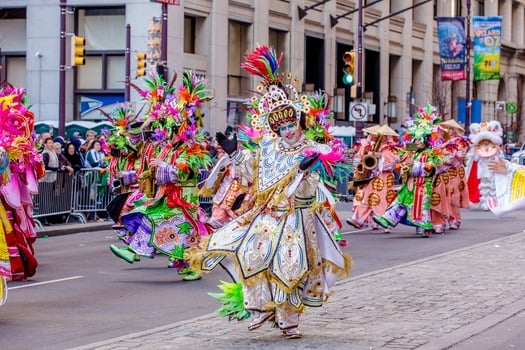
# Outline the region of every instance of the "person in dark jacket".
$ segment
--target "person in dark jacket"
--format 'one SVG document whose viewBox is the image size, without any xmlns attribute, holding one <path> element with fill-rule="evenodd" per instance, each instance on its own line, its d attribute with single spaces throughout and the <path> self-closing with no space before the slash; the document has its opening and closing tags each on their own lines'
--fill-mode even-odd
<svg viewBox="0 0 525 350">
<path fill-rule="evenodd" d="M 77 148 L 73 142 L 69 142 L 66 146 L 64 155 L 71 165 L 75 173 L 82 168 L 83 168 L 83 163 L 82 158 L 79 151 L 78 152 Z"/>
</svg>

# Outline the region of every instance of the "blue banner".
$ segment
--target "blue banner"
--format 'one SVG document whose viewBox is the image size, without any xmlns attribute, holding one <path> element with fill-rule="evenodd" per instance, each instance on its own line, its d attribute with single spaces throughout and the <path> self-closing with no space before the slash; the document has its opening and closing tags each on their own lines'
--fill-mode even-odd
<svg viewBox="0 0 525 350">
<path fill-rule="evenodd" d="M 438 17 L 438 36 L 440 57 L 441 69 L 441 80 L 465 80 L 466 78 L 465 70 L 466 54 L 465 56 L 466 39 L 464 21 L 464 17 Z"/>
</svg>

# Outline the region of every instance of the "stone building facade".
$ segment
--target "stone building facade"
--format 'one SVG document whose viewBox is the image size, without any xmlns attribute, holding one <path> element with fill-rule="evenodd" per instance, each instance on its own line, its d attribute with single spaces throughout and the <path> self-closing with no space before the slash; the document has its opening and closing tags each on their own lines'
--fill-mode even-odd
<svg viewBox="0 0 525 350">
<path fill-rule="evenodd" d="M 179 5 L 167 5 L 167 66 L 170 72 L 182 73 L 187 68 L 206 76 L 215 93 L 215 98 L 206 110 L 205 127 L 214 132 L 243 121 L 242 103 L 257 83 L 239 68 L 243 55 L 257 44 L 268 44 L 285 53 L 281 71 L 289 71 L 301 81 L 304 92 L 323 89 L 333 96 L 337 125 L 352 125 L 347 111 L 352 91 L 342 83 L 342 54 L 362 44 L 363 53 L 362 76 L 362 95 L 370 104 L 368 123 L 390 123 L 392 127 L 398 127 L 409 112 L 410 103 L 421 104 L 429 103 L 440 104 L 448 118 L 458 118 L 457 100 L 466 97 L 466 81 L 441 82 L 440 75 L 436 17 L 467 16 L 467 0 L 387 0 L 381 1 L 363 0 L 363 35 L 359 37 L 358 0 L 181 0 Z M 86 38 L 86 65 L 66 70 L 66 120 L 101 118 L 95 110 L 123 100 L 124 92 L 126 45 L 126 25 L 130 26 L 130 41 L 131 80 L 139 86 L 141 78 L 135 78 L 134 61 L 137 52 L 150 52 L 150 68 L 154 64 L 156 39 L 153 27 L 162 21 L 162 5 L 149 0 L 67 0 L 66 35 L 74 33 Z M 29 99 L 39 120 L 58 119 L 60 60 L 60 0 L 3 0 L 0 12 L 0 45 L 2 56 L 2 78 L 27 88 Z M 471 16 L 502 16 L 501 80 L 471 82 L 471 97 L 481 101 L 482 120 L 499 119 L 506 128 L 516 130 L 520 142 L 525 140 L 525 0 L 471 0 Z M 495 109 L 496 101 L 518 102 L 518 114 L 512 115 Z M 132 91 L 130 101 L 138 101 L 138 96 Z"/>
</svg>

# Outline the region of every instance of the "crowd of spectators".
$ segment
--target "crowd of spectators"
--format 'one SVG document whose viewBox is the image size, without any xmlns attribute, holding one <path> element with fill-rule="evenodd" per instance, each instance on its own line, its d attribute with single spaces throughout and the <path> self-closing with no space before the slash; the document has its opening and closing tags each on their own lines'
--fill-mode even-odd
<svg viewBox="0 0 525 350">
<path fill-rule="evenodd" d="M 41 153 L 46 172 L 45 177 L 39 181 L 53 186 L 63 186 L 63 183 L 57 183 L 57 179 L 61 173 L 65 176 L 70 176 L 81 175 L 83 179 L 77 178 L 83 182 L 89 179 L 89 172 L 78 174 L 81 169 L 105 169 L 108 163 L 107 158 L 107 153 L 104 149 L 106 144 L 105 139 L 103 135 L 98 135 L 96 131 L 92 130 L 87 130 L 85 140 L 80 132 L 75 132 L 68 140 L 62 136 L 53 137 L 52 133 L 48 132 L 44 132 L 37 136 L 37 148 Z M 54 224 L 63 222 L 68 218 L 64 215 L 48 216 L 42 220 L 44 224 Z M 95 212 L 87 213 L 87 220 L 102 220 L 108 216 L 104 213 Z M 81 200 L 95 200 L 92 198 L 81 198 Z M 82 195 L 78 189 L 76 195 Z M 89 197 L 89 195 L 85 195 L 82 197 Z"/>
</svg>

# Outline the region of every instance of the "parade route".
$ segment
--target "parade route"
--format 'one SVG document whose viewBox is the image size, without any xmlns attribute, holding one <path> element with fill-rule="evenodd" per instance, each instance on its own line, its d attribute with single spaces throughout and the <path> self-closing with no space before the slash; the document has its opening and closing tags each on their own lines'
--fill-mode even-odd
<svg viewBox="0 0 525 350">
<path fill-rule="evenodd" d="M 525 309 L 525 249 L 525 231 L 501 238 L 360 275 L 341 282 L 333 288 L 334 294 L 325 306 L 319 309 L 309 308 L 302 319 L 300 328 L 304 336 L 297 340 L 285 340 L 278 329 L 271 329 L 269 324 L 253 332 L 247 332 L 247 322 L 229 322 L 215 314 L 211 314 L 161 327 L 79 347 L 73 350 L 168 349 L 362 349 L 446 349 L 512 317 Z"/>
</svg>

